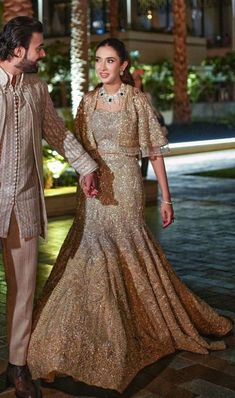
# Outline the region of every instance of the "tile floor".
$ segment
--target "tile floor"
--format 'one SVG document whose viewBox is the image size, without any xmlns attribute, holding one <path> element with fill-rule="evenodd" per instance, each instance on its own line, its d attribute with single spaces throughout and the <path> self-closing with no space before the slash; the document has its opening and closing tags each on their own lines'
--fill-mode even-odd
<svg viewBox="0 0 235 398">
<path fill-rule="evenodd" d="M 235 217 L 235 197 L 234 180 L 194 176 L 194 172 L 211 169 L 231 167 L 235 166 L 235 150 L 227 150 L 193 155 L 189 155 L 166 158 L 166 162 L 175 210 L 176 221 L 168 230 L 162 230 L 159 224 L 159 216 L 157 207 L 153 206 L 146 209 L 146 216 L 147 222 L 153 233 L 160 242 L 179 276 L 187 283 L 190 288 L 222 313 L 232 317 L 235 321 L 235 255 L 234 233 Z M 200 355 L 183 352 L 178 353 L 163 359 L 143 370 L 128 388 L 122 397 L 151 398 L 235 398 L 235 336 L 232 334 L 226 338 L 227 347 L 225 351 L 212 352 L 208 355 Z M 59 248 L 72 221 L 71 217 L 56 219 L 51 219 L 49 225 L 49 240 L 40 244 L 37 290 L 38 295 L 49 273 Z M 117 397 L 118 394 L 87 386 L 64 379 L 50 386 L 43 386 L 43 396 L 55 398 L 84 397 Z M 5 370 L 7 355 L 5 323 L 5 300 L 6 290 L 2 265 L 0 264 L 0 374 Z M 9 398 L 14 397 L 13 389 L 0 393 L 0 397 Z M 0 379 L 0 391 L 4 390 L 4 375 Z M 149 169 L 149 178 L 153 178 L 153 170 Z"/>
</svg>

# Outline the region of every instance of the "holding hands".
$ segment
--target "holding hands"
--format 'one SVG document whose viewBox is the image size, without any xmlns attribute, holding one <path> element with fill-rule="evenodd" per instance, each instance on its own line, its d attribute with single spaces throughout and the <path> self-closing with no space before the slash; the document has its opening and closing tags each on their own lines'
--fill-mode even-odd
<svg viewBox="0 0 235 398">
<path fill-rule="evenodd" d="M 81 179 L 80 182 L 81 187 L 86 197 L 90 198 L 97 197 L 98 193 L 98 179 L 97 172 L 95 171 L 89 174 L 88 174 Z"/>
</svg>

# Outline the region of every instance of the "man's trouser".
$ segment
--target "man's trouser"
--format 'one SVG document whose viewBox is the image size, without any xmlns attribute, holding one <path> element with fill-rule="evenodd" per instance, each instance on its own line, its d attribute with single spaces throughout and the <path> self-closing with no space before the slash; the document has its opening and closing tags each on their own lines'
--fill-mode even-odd
<svg viewBox="0 0 235 398">
<path fill-rule="evenodd" d="M 7 286 L 7 327 L 9 350 L 9 362 L 16 365 L 26 365 L 27 351 L 31 332 L 33 304 L 35 288 L 38 247 L 38 237 L 28 238 L 20 238 L 18 224 L 14 213 L 12 213 L 9 231 L 7 238 L 1 239 L 3 247 L 3 257 Z"/>
</svg>

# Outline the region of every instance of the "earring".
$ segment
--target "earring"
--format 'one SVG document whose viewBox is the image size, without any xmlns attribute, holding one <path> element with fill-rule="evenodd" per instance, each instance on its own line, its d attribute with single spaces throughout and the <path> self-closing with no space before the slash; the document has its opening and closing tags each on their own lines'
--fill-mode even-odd
<svg viewBox="0 0 235 398">
<path fill-rule="evenodd" d="M 124 72 L 122 69 L 120 72 L 120 76 L 123 76 Z"/>
</svg>

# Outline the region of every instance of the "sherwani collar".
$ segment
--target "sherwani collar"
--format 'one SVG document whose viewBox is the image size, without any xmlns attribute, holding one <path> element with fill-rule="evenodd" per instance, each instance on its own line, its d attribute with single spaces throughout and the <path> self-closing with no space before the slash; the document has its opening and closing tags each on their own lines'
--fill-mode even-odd
<svg viewBox="0 0 235 398">
<path fill-rule="evenodd" d="M 0 66 L 0 85 L 4 88 L 2 89 L 7 89 L 11 84 L 12 75 L 4 70 L 5 69 Z M 17 88 L 21 88 L 24 78 L 24 73 L 21 74 L 16 76 L 16 82 L 15 87 Z"/>
</svg>

